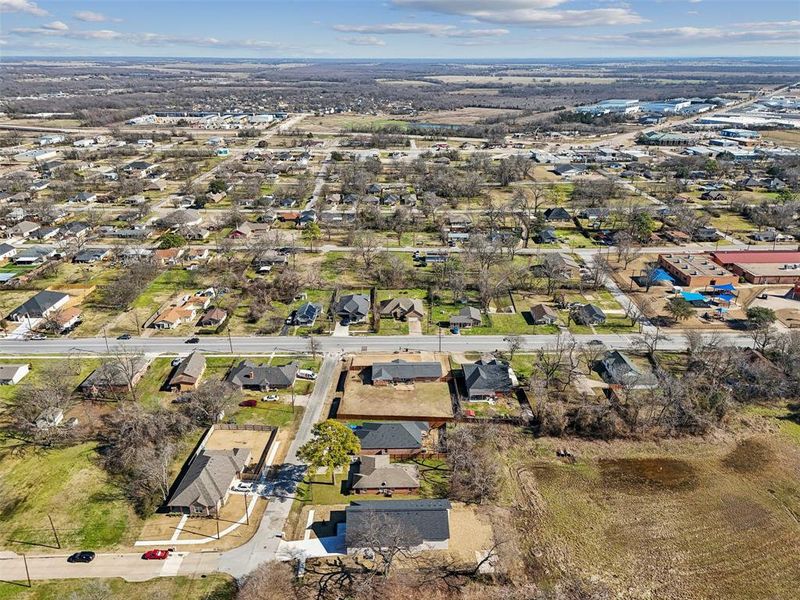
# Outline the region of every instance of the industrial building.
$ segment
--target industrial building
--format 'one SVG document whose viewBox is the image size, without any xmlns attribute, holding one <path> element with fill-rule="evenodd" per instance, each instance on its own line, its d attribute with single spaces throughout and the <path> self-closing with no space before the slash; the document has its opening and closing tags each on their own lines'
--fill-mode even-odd
<svg viewBox="0 0 800 600">
<path fill-rule="evenodd" d="M 750 250 L 748 251 L 722 251 L 712 252 L 710 255 L 714 262 L 751 283 L 756 284 L 794 284 L 800 280 L 800 251 L 794 251 L 772 250 L 768 251 Z"/>
</svg>

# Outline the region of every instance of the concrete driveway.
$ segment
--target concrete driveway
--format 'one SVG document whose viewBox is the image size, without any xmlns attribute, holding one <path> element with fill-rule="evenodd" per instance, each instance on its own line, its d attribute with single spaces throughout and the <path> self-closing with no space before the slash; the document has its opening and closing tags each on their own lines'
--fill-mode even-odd
<svg viewBox="0 0 800 600">
<path fill-rule="evenodd" d="M 349 325 L 344 325 L 340 322 L 337 322 L 335 326 L 334 330 L 331 337 L 349 337 Z"/>
<path fill-rule="evenodd" d="M 422 335 L 422 325 L 421 321 L 417 318 L 408 318 L 409 331 L 409 335 L 420 336 Z"/>
</svg>

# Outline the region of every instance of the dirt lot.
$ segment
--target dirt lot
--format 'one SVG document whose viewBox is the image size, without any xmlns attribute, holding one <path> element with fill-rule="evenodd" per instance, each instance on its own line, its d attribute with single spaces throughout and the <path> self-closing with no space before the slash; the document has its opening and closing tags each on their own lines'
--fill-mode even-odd
<svg viewBox="0 0 800 600">
<path fill-rule="evenodd" d="M 270 432 L 266 431 L 234 430 L 227 430 L 215 429 L 212 433 L 207 442 L 205 448 L 209 450 L 226 450 L 238 447 L 245 447 L 251 449 L 251 457 L 250 462 L 254 463 L 258 461 L 270 436 Z"/>
<path fill-rule="evenodd" d="M 344 395 L 337 414 L 357 416 L 368 418 L 452 418 L 453 414 L 449 387 L 446 382 L 423 382 L 408 386 L 375 386 L 362 384 L 358 374 L 351 371 L 348 376 Z"/>
<path fill-rule="evenodd" d="M 540 572 L 545 580 L 570 573 L 609 587 L 613 598 L 660 598 L 683 599 L 720 598 L 793 598 L 800 581 L 800 538 L 797 534 L 800 511 L 800 446 L 790 438 L 776 433 L 774 426 L 749 415 L 733 425 L 738 434 L 723 433 L 709 439 L 664 440 L 660 442 L 597 442 L 569 440 L 569 448 L 579 458 L 574 465 L 558 461 L 553 454 L 565 441 L 515 437 L 505 457 L 508 476 L 508 502 L 516 511 L 515 524 L 521 536 L 528 569 Z"/>
</svg>

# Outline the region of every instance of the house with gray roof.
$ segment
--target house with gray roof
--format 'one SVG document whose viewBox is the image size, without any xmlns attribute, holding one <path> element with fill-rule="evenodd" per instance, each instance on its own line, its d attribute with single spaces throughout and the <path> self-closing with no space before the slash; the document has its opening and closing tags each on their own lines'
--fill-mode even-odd
<svg viewBox="0 0 800 600">
<path fill-rule="evenodd" d="M 229 372 L 226 381 L 239 388 L 263 391 L 271 389 L 278 389 L 291 387 L 294 383 L 299 369 L 298 363 L 294 362 L 281 366 L 270 366 L 263 364 L 257 364 L 251 361 L 243 360 Z"/>
<path fill-rule="evenodd" d="M 416 381 L 437 381 L 441 379 L 442 375 L 441 363 L 437 361 L 425 362 L 412 362 L 396 359 L 390 362 L 374 363 L 371 369 L 371 380 L 373 385 L 386 385 L 398 383 L 412 383 Z"/>
<path fill-rule="evenodd" d="M 604 323 L 606 319 L 605 313 L 598 307 L 592 304 L 584 304 L 577 308 L 573 313 L 573 318 L 578 324 L 587 325 L 595 325 Z"/>
<path fill-rule="evenodd" d="M 336 315 L 341 318 L 344 324 L 357 323 L 364 321 L 369 314 L 370 306 L 370 302 L 369 297 L 363 294 L 349 294 L 341 297 L 336 304 L 335 309 Z"/>
<path fill-rule="evenodd" d="M 636 366 L 626 354 L 617 350 L 612 350 L 605 355 L 597 364 L 597 371 L 606 382 L 613 385 L 623 385 L 633 388 L 649 388 L 657 384 L 655 378 L 651 373 L 644 373 L 640 368 Z"/>
<path fill-rule="evenodd" d="M 480 310 L 474 307 L 463 307 L 456 315 L 452 315 L 449 319 L 449 323 L 450 327 L 457 327 L 464 328 L 476 326 L 480 326 L 482 323 L 482 316 Z"/>
<path fill-rule="evenodd" d="M 63 293 L 46 290 L 42 290 L 12 311 L 8 317 L 11 320 L 19 322 L 29 318 L 34 319 L 42 318 L 59 309 L 68 303 L 70 296 Z"/>
<path fill-rule="evenodd" d="M 30 365 L 26 363 L 19 364 L 0 364 L 0 385 L 15 385 L 21 381 L 30 371 Z"/>
<path fill-rule="evenodd" d="M 534 324 L 553 324 L 557 322 L 559 318 L 558 313 L 550 307 L 542 303 L 531 306 L 530 313 Z"/>
<path fill-rule="evenodd" d="M 198 453 L 175 486 L 175 490 L 165 505 L 169 512 L 187 514 L 197 516 L 214 516 L 227 501 L 232 484 L 241 474 L 250 459 L 250 450 L 243 448 L 235 448 L 228 450 L 203 450 Z"/>
<path fill-rule="evenodd" d="M 413 493 L 418 492 L 420 485 L 418 468 L 414 465 L 398 463 L 391 463 L 389 454 L 362 455 L 353 468 L 351 489 L 358 494 L 365 493 L 374 494 Z"/>
<path fill-rule="evenodd" d="M 77 253 L 73 259 L 74 263 L 91 264 L 101 261 L 110 256 L 111 252 L 110 248 L 87 248 Z"/>
<path fill-rule="evenodd" d="M 9 259 L 16 255 L 17 249 L 13 246 L 3 242 L 0 246 L 0 260 Z"/>
<path fill-rule="evenodd" d="M 492 357 L 485 357 L 474 363 L 462 364 L 466 394 L 471 401 L 491 400 L 497 396 L 511 393 L 513 386 L 509 364 Z"/>
<path fill-rule="evenodd" d="M 181 361 L 168 381 L 167 386 L 171 391 L 184 391 L 195 388 L 206 370 L 206 360 L 203 354 L 198 351 L 194 351 Z"/>
<path fill-rule="evenodd" d="M 362 455 L 367 454 L 411 455 L 422 451 L 423 440 L 430 430 L 427 422 L 417 421 L 397 421 L 395 422 L 365 422 L 353 432 L 360 439 Z"/>
<path fill-rule="evenodd" d="M 13 259 L 14 264 L 23 265 L 33 265 L 43 263 L 49 258 L 53 257 L 56 253 L 56 250 L 52 247 L 48 246 L 28 246 L 19 249 L 16 255 Z"/>
<path fill-rule="evenodd" d="M 298 308 L 292 317 L 292 324 L 300 326 L 313 326 L 317 318 L 322 312 L 323 306 L 319 303 L 305 302 Z"/>
<path fill-rule="evenodd" d="M 354 501 L 345 510 L 346 525 L 345 542 L 349 554 L 356 553 L 364 549 L 396 546 L 413 550 L 432 550 L 448 548 L 450 535 L 449 520 L 451 505 L 448 499 L 421 499 L 419 500 L 398 500 Z"/>
</svg>

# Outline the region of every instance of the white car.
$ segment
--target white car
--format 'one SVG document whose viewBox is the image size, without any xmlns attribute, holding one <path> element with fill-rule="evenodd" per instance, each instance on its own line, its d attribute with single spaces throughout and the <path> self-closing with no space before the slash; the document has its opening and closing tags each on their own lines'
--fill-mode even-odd
<svg viewBox="0 0 800 600">
<path fill-rule="evenodd" d="M 261 400 L 265 402 L 270 402 L 277 401 L 279 397 L 278 396 L 277 394 L 270 394 L 262 397 Z"/>
<path fill-rule="evenodd" d="M 250 492 L 251 490 L 251 485 L 250 483 L 242 482 L 237 483 L 232 489 L 237 492 Z"/>
<path fill-rule="evenodd" d="M 317 378 L 317 374 L 310 370 L 306 369 L 300 369 L 297 373 L 297 377 L 301 379 L 311 380 L 315 380 Z"/>
</svg>

